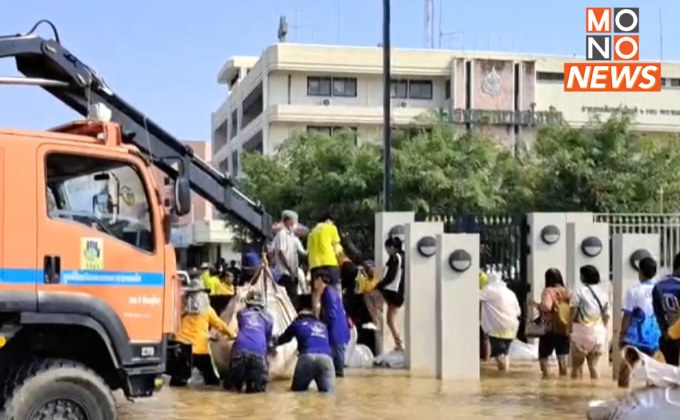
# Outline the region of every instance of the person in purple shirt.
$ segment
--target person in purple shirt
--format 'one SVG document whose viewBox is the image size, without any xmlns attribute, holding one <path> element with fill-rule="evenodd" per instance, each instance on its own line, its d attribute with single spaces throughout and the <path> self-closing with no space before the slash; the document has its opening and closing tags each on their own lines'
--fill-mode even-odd
<svg viewBox="0 0 680 420">
<path fill-rule="evenodd" d="M 300 307 L 297 318 L 289 326 L 276 340 L 276 345 L 283 345 L 296 338 L 299 353 L 291 388 L 295 392 L 307 392 L 312 381 L 314 381 L 319 392 L 330 393 L 334 391 L 335 372 L 328 331 L 324 323 L 317 318 L 312 311 L 312 300 L 311 295 L 299 295 L 299 302 Z"/>
<path fill-rule="evenodd" d="M 231 391 L 241 392 L 245 383 L 246 393 L 265 392 L 268 380 L 267 355 L 271 348 L 272 341 L 273 319 L 266 311 L 264 299 L 259 291 L 250 291 L 246 299 L 246 307 L 237 313 L 238 334 L 232 348 L 232 354 L 229 377 L 224 383 L 224 388 Z"/>
<path fill-rule="evenodd" d="M 339 291 L 334 287 L 328 287 L 332 282 L 332 277 L 330 273 L 324 270 L 318 270 L 314 273 L 313 284 L 313 293 L 320 294 L 320 300 L 321 304 L 320 317 L 321 321 L 325 324 L 328 330 L 329 338 L 335 370 L 336 377 L 343 377 L 346 348 L 350 338 L 350 332 L 349 321 L 344 306 L 342 297 Z"/>
<path fill-rule="evenodd" d="M 675 366 L 680 366 L 680 340 L 675 340 L 670 338 L 667 333 L 668 328 L 676 322 L 680 317 L 680 252 L 674 257 L 673 264 L 673 270 L 672 274 L 656 282 L 652 292 L 653 306 L 657 321 L 661 329 L 662 335 L 659 349 L 662 353 L 666 363 Z"/>
</svg>

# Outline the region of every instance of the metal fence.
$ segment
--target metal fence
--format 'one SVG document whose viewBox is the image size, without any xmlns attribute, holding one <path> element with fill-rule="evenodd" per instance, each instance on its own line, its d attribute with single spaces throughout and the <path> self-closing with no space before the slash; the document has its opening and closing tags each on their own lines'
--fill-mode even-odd
<svg viewBox="0 0 680 420">
<path fill-rule="evenodd" d="M 475 215 L 465 214 L 450 216 L 429 216 L 427 221 L 434 221 L 443 222 L 445 233 L 477 233 L 480 237 L 480 268 L 486 271 L 493 270 L 501 273 L 517 296 L 522 310 L 522 325 L 525 318 L 526 304 L 529 288 L 527 280 L 528 227 L 526 215 Z M 519 330 L 519 338 L 525 341 L 523 324 Z"/>
<path fill-rule="evenodd" d="M 612 234 L 623 233 L 652 234 L 658 234 L 660 238 L 660 246 L 659 267 L 664 271 L 668 272 L 672 270 L 673 260 L 676 254 L 680 253 L 680 214 L 656 214 L 596 213 L 594 216 L 594 222 L 604 222 L 609 224 L 610 238 Z"/>
</svg>

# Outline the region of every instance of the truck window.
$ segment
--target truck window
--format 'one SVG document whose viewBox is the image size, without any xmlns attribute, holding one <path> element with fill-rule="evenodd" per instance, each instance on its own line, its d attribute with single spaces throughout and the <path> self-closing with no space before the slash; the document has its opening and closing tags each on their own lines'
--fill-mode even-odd
<svg viewBox="0 0 680 420">
<path fill-rule="evenodd" d="M 143 181 L 134 167 L 124 162 L 71 154 L 52 153 L 48 155 L 46 161 L 48 217 L 71 223 L 80 223 L 90 228 L 114 237 L 144 251 L 153 252 L 155 248 L 148 194 Z"/>
</svg>

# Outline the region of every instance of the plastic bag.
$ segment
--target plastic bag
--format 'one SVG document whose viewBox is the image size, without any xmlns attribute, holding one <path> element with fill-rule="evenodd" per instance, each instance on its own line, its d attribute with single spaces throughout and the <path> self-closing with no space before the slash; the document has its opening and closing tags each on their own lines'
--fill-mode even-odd
<svg viewBox="0 0 680 420">
<path fill-rule="evenodd" d="M 652 420 L 674 420 L 680 418 L 680 390 L 676 388 L 662 388 L 653 387 L 635 390 L 626 397 L 620 400 L 614 400 L 605 402 L 601 401 L 595 401 L 590 403 L 587 415 L 587 420 L 639 420 L 643 419 Z"/>
<path fill-rule="evenodd" d="M 515 360 L 522 360 L 533 361 L 538 360 L 538 343 L 533 344 L 525 343 L 521 341 L 517 340 L 513 340 L 510 347 L 509 351 L 509 355 L 510 359 Z"/>
<path fill-rule="evenodd" d="M 356 327 L 352 326 L 350 333 L 350 339 L 347 345 L 345 355 L 345 365 L 348 366 L 356 347 L 358 338 L 358 333 Z"/>
<path fill-rule="evenodd" d="M 633 378 L 646 381 L 647 387 L 640 388 L 632 390 L 630 394 L 623 398 L 607 401 L 594 401 L 590 403 L 587 418 L 591 420 L 636 420 L 640 419 L 671 420 L 680 418 L 680 369 L 676 367 L 660 362 L 651 357 L 644 354 L 632 347 L 622 349 L 623 355 L 629 349 L 636 351 L 639 356 L 640 360 L 633 369 Z"/>
<path fill-rule="evenodd" d="M 378 366 L 390 368 L 395 369 L 402 369 L 406 367 L 405 360 L 405 356 L 404 352 L 400 351 L 392 351 L 381 355 L 375 358 L 374 364 Z"/>
<path fill-rule="evenodd" d="M 374 362 L 374 358 L 373 354 L 368 346 L 361 344 L 357 344 L 354 349 L 351 355 L 346 358 L 346 366 L 352 368 L 369 368 L 373 366 Z"/>
</svg>

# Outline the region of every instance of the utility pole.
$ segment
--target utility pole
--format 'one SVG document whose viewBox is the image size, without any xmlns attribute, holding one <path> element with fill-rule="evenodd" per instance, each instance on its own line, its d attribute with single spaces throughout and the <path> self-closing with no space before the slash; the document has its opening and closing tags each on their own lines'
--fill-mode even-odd
<svg viewBox="0 0 680 420">
<path fill-rule="evenodd" d="M 391 123 L 391 32 L 390 34 L 391 19 L 390 0 L 383 0 L 383 79 L 384 77 L 383 96 L 384 124 L 383 155 L 384 172 L 383 177 L 383 211 L 388 212 L 392 210 L 392 201 L 391 188 L 392 190 L 391 169 L 392 160 L 391 151 L 392 136 Z"/>
</svg>

